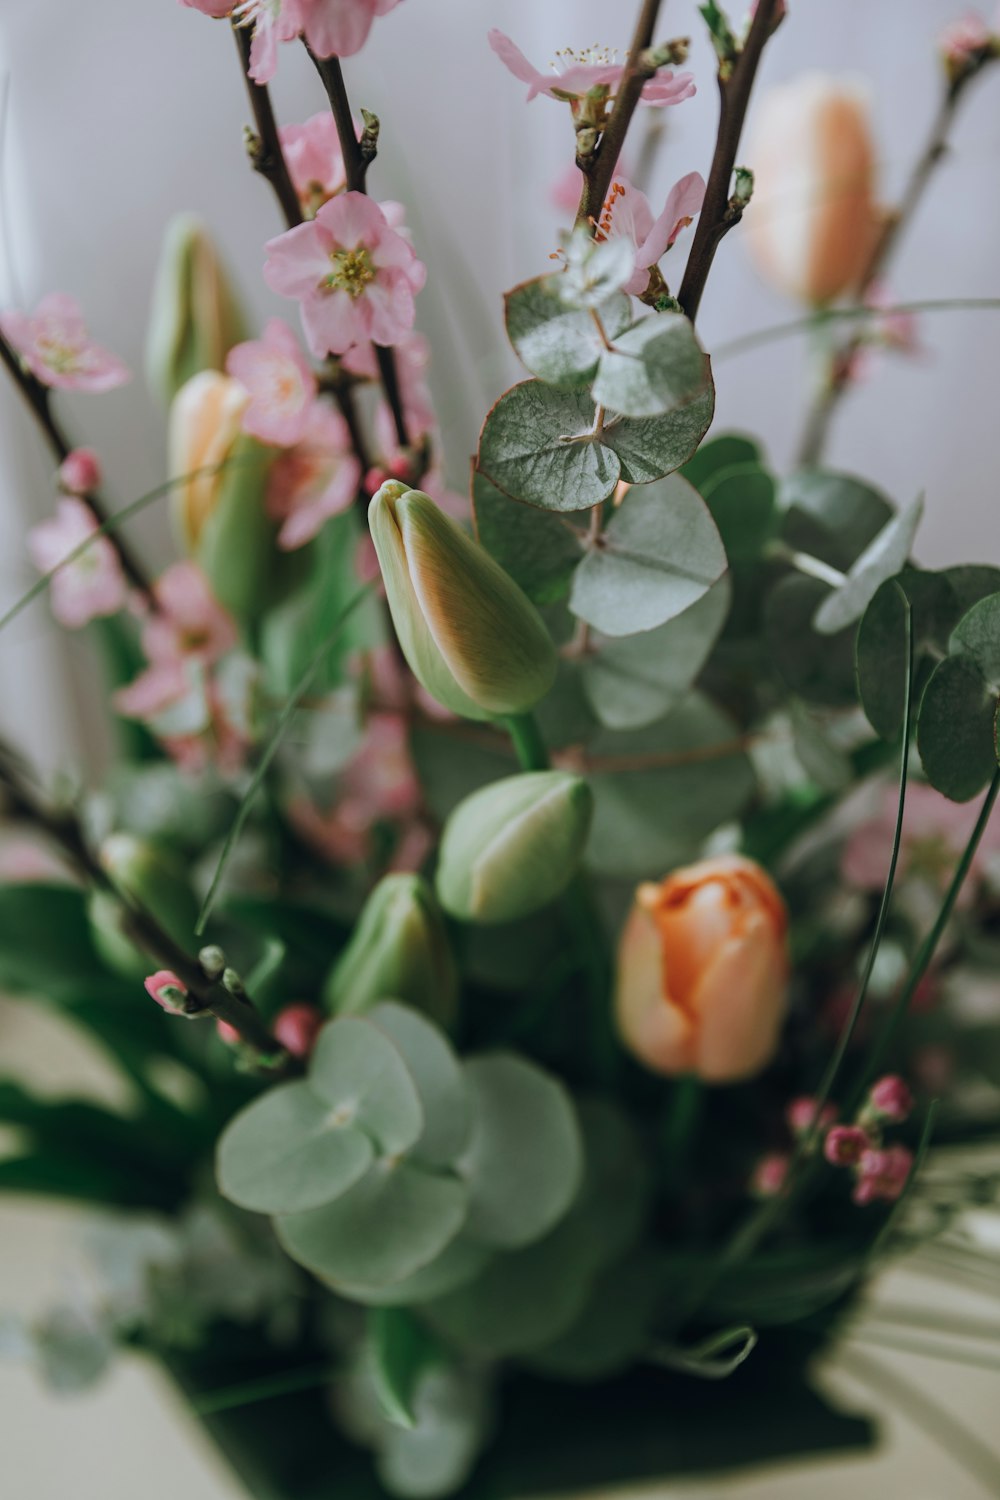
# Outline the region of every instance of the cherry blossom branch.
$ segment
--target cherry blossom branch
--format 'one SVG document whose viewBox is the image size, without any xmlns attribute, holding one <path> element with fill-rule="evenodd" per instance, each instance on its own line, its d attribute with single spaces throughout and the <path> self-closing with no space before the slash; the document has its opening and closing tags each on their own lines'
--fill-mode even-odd
<svg viewBox="0 0 1000 1500">
<path fill-rule="evenodd" d="M 717 138 L 704 199 L 678 298 L 681 307 L 693 323 L 696 319 L 706 282 L 721 241 L 742 216 L 745 201 L 732 193 L 732 180 L 748 104 L 764 47 L 778 22 L 780 0 L 759 0 L 744 44 L 732 60 L 720 62 L 718 77 L 720 112 Z"/>
<path fill-rule="evenodd" d="M 61 464 L 73 448 L 52 411 L 50 389 L 23 366 L 16 352 L 4 336 L 0 333 L 0 358 L 29 408 L 56 459 L 57 464 Z M 119 535 L 115 535 L 113 540 L 123 568 L 134 587 L 144 594 L 149 593 L 149 582 L 144 568 Z M 109 522 L 112 514 L 97 492 L 87 494 L 87 503 L 101 525 Z"/>
<path fill-rule="evenodd" d="M 183 984 L 188 996 L 187 1015 L 192 1016 L 205 1012 L 230 1025 L 259 1056 L 272 1060 L 267 1069 L 272 1077 L 291 1076 L 302 1069 L 297 1060 L 290 1057 L 266 1026 L 239 982 L 221 962 L 213 966 L 189 954 L 171 937 L 147 908 L 120 892 L 90 848 L 75 816 L 45 805 L 34 791 L 20 755 L 0 740 L 0 782 L 13 813 L 34 826 L 61 848 L 68 860 L 86 881 L 113 897 L 121 907 L 128 936 L 149 954 L 152 960 L 169 968 Z"/>
<path fill-rule="evenodd" d="M 365 127 L 361 139 L 357 137 L 339 57 L 320 58 L 306 44 L 306 49 L 320 76 L 327 94 L 335 123 L 344 163 L 346 190 L 367 194 L 366 180 L 368 168 L 377 154 L 378 122 L 374 115 L 365 114 Z M 390 347 L 373 345 L 385 394 L 392 416 L 398 442 L 403 449 L 410 445 L 401 399 L 394 350 Z"/>
<path fill-rule="evenodd" d="M 660 0 L 644 0 L 642 5 L 609 121 L 593 153 L 587 158 L 578 158 L 577 163 L 585 179 L 575 223 L 586 225 L 599 218 L 634 113 L 645 85 L 656 69 L 643 66 L 642 55 L 651 45 L 660 7 Z"/>
<path fill-rule="evenodd" d="M 898 205 L 886 217 L 857 288 L 857 300 L 861 302 L 883 272 L 921 201 L 935 169 L 948 151 L 948 139 L 958 106 L 973 73 L 967 71 L 946 86 L 926 144 L 915 164 Z M 830 354 L 826 377 L 808 414 L 797 458 L 798 467 L 811 467 L 821 459 L 836 410 L 850 383 L 854 358 L 863 343 L 863 332 L 856 332 Z"/>
<path fill-rule="evenodd" d="M 288 227 L 293 228 L 304 220 L 300 203 L 285 160 L 267 85 L 256 83 L 250 74 L 251 32 L 234 18 L 232 23 L 233 33 L 240 59 L 248 97 L 256 125 L 256 133 L 247 132 L 248 155 L 254 169 L 270 183 Z"/>
</svg>

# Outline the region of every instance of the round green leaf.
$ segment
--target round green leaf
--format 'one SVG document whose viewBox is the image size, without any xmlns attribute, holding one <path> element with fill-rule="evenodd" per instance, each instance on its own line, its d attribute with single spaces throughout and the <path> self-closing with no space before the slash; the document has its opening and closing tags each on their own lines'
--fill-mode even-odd
<svg viewBox="0 0 1000 1500">
<path fill-rule="evenodd" d="M 761 452 L 755 441 L 740 434 L 726 433 L 703 443 L 692 458 L 682 468 L 683 477 L 704 495 L 704 491 L 709 482 L 724 469 L 745 464 L 757 464 L 761 462 Z"/>
<path fill-rule="evenodd" d="M 908 658 L 906 639 L 906 600 L 910 607 L 915 679 L 926 670 L 925 658 L 929 652 L 937 659 L 947 650 L 949 635 L 960 612 L 955 593 L 946 576 L 907 568 L 896 578 L 882 584 L 867 609 L 859 627 L 856 642 L 857 681 L 861 703 L 873 727 L 884 739 L 894 739 L 900 731 L 903 719 Z"/>
<path fill-rule="evenodd" d="M 810 702 L 828 706 L 852 706 L 856 700 L 854 652 L 854 631 L 849 628 L 833 636 L 821 636 L 812 626 L 818 604 L 830 593 L 828 585 L 819 580 L 794 573 L 780 580 L 768 593 L 764 602 L 764 635 L 768 658 L 788 687 Z"/>
<path fill-rule="evenodd" d="M 608 636 L 624 636 L 650 630 L 675 618 L 703 597 L 727 570 L 726 553 L 706 504 L 691 485 L 676 474 L 656 484 L 630 489 L 602 536 L 602 544 L 590 551 L 574 575 L 569 604 L 574 614 Z"/>
<path fill-rule="evenodd" d="M 673 472 L 693 456 L 713 420 L 715 399 L 714 387 L 710 386 L 698 396 L 664 415 L 647 418 L 623 418 L 607 423 L 601 438 L 605 446 L 618 456 L 621 478 L 632 484 L 647 484 Z"/>
<path fill-rule="evenodd" d="M 367 1135 L 347 1120 L 337 1120 L 329 1104 L 306 1083 L 296 1082 L 273 1087 L 239 1113 L 229 1124 L 218 1142 L 216 1170 L 219 1188 L 223 1195 L 244 1208 L 263 1213 L 293 1212 L 318 1207 L 346 1191 L 366 1173 L 374 1158 L 374 1149 Z"/>
<path fill-rule="evenodd" d="M 1000 593 L 994 593 L 973 606 L 961 619 L 953 631 L 950 644 L 951 652 L 972 660 L 994 693 L 1000 693 Z"/>
<path fill-rule="evenodd" d="M 701 671 L 725 623 L 730 604 L 731 586 L 725 575 L 699 600 L 663 626 L 636 636 L 605 639 L 581 661 L 581 673 L 587 697 L 601 723 L 612 729 L 637 728 L 663 718 L 682 698 Z"/>
<path fill-rule="evenodd" d="M 516 352 L 530 373 L 550 385 L 571 389 L 587 385 L 596 371 L 604 345 L 596 322 L 590 311 L 569 307 L 560 296 L 561 271 L 520 284 L 505 295 L 505 317 L 507 333 Z M 596 310 L 608 338 L 614 338 L 628 327 L 631 315 L 631 303 L 625 295 L 615 294 Z"/>
<path fill-rule="evenodd" d="M 276 1231 L 283 1246 L 294 1260 L 335 1284 L 389 1285 L 409 1277 L 434 1260 L 461 1229 L 467 1212 L 468 1193 L 464 1184 L 454 1176 L 433 1174 L 398 1157 L 378 1159 L 365 1176 L 334 1202 L 314 1211 L 284 1215 L 276 1220 Z"/>
<path fill-rule="evenodd" d="M 711 389 L 710 362 L 698 342 L 690 320 L 679 312 L 647 316 L 625 332 L 615 337 L 613 349 L 602 351 L 592 390 L 593 400 L 609 410 L 631 418 L 655 417 L 687 405 Z"/>
<path fill-rule="evenodd" d="M 465 1070 L 472 1101 L 473 1123 L 470 1145 L 460 1165 L 469 1185 L 468 1235 L 487 1244 L 508 1248 L 526 1245 L 542 1237 L 567 1211 L 579 1188 L 583 1163 L 580 1133 L 571 1099 L 561 1083 L 534 1064 L 512 1054 L 496 1053 L 470 1060 Z"/>
<path fill-rule="evenodd" d="M 778 508 L 784 512 L 782 538 L 789 546 L 818 558 L 829 565 L 845 572 L 892 518 L 894 513 L 891 505 L 879 492 L 851 476 L 832 471 L 808 470 L 791 476 L 782 483 L 778 492 Z"/>
<path fill-rule="evenodd" d="M 995 730 L 997 698 L 987 685 L 977 667 L 962 657 L 954 656 L 941 661 L 928 681 L 920 706 L 917 731 L 917 745 L 925 772 L 932 785 L 953 801 L 968 801 L 983 789 L 997 769 Z"/>
<path fill-rule="evenodd" d="M 982 599 L 993 593 L 1000 592 L 1000 569 L 982 564 L 955 565 L 944 570 L 943 576 L 947 581 L 957 601 L 959 617 L 964 614 Z"/>
<path fill-rule="evenodd" d="M 704 483 L 702 492 L 721 536 L 727 555 L 731 562 L 745 562 L 759 557 L 774 530 L 776 512 L 774 479 L 758 463 L 744 463 L 719 471 Z"/>
<path fill-rule="evenodd" d="M 510 497 L 549 510 L 566 512 L 589 509 L 612 495 L 622 471 L 618 458 L 592 435 L 595 412 L 594 403 L 587 393 L 561 392 L 536 380 L 514 386 L 500 398 L 487 417 L 480 437 L 478 469 Z"/>
<path fill-rule="evenodd" d="M 552 603 L 564 597 L 568 590 L 571 576 L 582 555 L 582 536 L 577 533 L 572 523 L 562 516 L 514 501 L 500 490 L 478 470 L 472 476 L 472 498 L 477 538 L 481 544 L 536 604 Z"/>
<path fill-rule="evenodd" d="M 450 1241 L 436 1258 L 412 1274 L 388 1285 L 371 1285 L 338 1281 L 337 1288 L 339 1294 L 350 1300 L 369 1306 L 416 1306 L 449 1293 L 477 1278 L 492 1258 L 493 1252 L 461 1235 Z"/>
<path fill-rule="evenodd" d="M 865 549 L 851 567 L 843 584 L 832 591 L 818 607 L 814 620 L 815 628 L 823 634 L 834 634 L 860 618 L 882 583 L 900 572 L 909 557 L 916 531 L 923 512 L 923 499 L 919 498 L 893 519 Z"/>
<path fill-rule="evenodd" d="M 343 1017 L 324 1025 L 311 1057 L 309 1075 L 311 1088 L 326 1101 L 334 1116 L 350 1122 L 371 1136 L 382 1152 L 393 1156 L 409 1149 L 420 1138 L 425 1122 L 417 1087 L 397 1045 L 367 1018 Z"/>
<path fill-rule="evenodd" d="M 413 1157 L 429 1164 L 442 1166 L 451 1164 L 465 1147 L 469 1136 L 470 1114 L 467 1090 L 459 1061 L 443 1033 L 414 1009 L 395 1002 L 383 1002 L 369 1013 L 369 1020 L 388 1035 L 403 1057 L 417 1088 L 424 1117 L 423 1132 L 413 1148 Z"/>
</svg>

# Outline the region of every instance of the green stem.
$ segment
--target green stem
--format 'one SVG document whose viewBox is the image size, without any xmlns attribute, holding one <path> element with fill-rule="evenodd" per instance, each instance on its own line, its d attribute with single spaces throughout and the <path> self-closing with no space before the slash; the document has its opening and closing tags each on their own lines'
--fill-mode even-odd
<svg viewBox="0 0 1000 1500">
<path fill-rule="evenodd" d="M 534 715 L 530 713 L 514 715 L 505 718 L 503 722 L 511 739 L 518 761 L 523 771 L 529 772 L 550 769 L 550 760 L 547 748 Z"/>
<path fill-rule="evenodd" d="M 697 1076 L 689 1073 L 674 1081 L 669 1098 L 662 1136 L 663 1173 L 670 1190 L 677 1191 L 687 1175 L 692 1147 L 700 1125 L 705 1102 L 705 1090 Z"/>
</svg>

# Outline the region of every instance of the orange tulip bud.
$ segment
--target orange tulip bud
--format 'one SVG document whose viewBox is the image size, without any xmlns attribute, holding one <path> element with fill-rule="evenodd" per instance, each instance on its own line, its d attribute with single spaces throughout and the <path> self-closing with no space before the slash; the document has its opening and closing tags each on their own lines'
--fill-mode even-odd
<svg viewBox="0 0 1000 1500">
<path fill-rule="evenodd" d="M 619 948 L 616 1000 L 617 1023 L 625 1044 L 649 1068 L 667 1074 L 694 1073 L 706 1082 L 723 1083 L 748 1077 L 763 1069 L 775 1052 L 786 1007 L 788 964 L 786 907 L 771 879 L 756 863 L 739 855 L 724 855 L 677 870 L 660 882 L 640 885 Z"/>
<path fill-rule="evenodd" d="M 756 118 L 746 161 L 754 173 L 754 194 L 745 216 L 747 244 L 761 274 L 779 289 L 812 305 L 822 304 L 856 287 L 867 267 L 880 225 L 880 213 L 875 197 L 875 153 L 864 96 L 854 83 L 811 72 L 772 90 L 765 97 Z"/>
</svg>

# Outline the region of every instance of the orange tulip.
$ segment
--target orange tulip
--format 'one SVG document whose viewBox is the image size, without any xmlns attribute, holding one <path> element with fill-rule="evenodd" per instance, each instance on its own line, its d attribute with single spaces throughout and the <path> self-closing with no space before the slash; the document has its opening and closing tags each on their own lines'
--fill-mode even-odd
<svg viewBox="0 0 1000 1500">
<path fill-rule="evenodd" d="M 772 90 L 764 99 L 755 121 L 747 157 L 754 174 L 754 192 L 744 220 L 748 246 L 761 274 L 781 290 L 812 305 L 820 305 L 856 288 L 867 268 L 880 226 L 880 212 L 875 197 L 875 153 L 864 96 L 853 83 L 811 72 Z"/>
<path fill-rule="evenodd" d="M 694 1073 L 706 1082 L 724 1083 L 752 1076 L 766 1066 L 776 1049 L 786 1006 L 788 969 L 786 905 L 770 878 L 754 861 L 737 855 L 723 855 L 678 870 L 660 882 L 640 885 L 619 948 L 616 1000 L 617 1023 L 625 1044 L 647 1067 L 667 1075 Z"/>
</svg>

